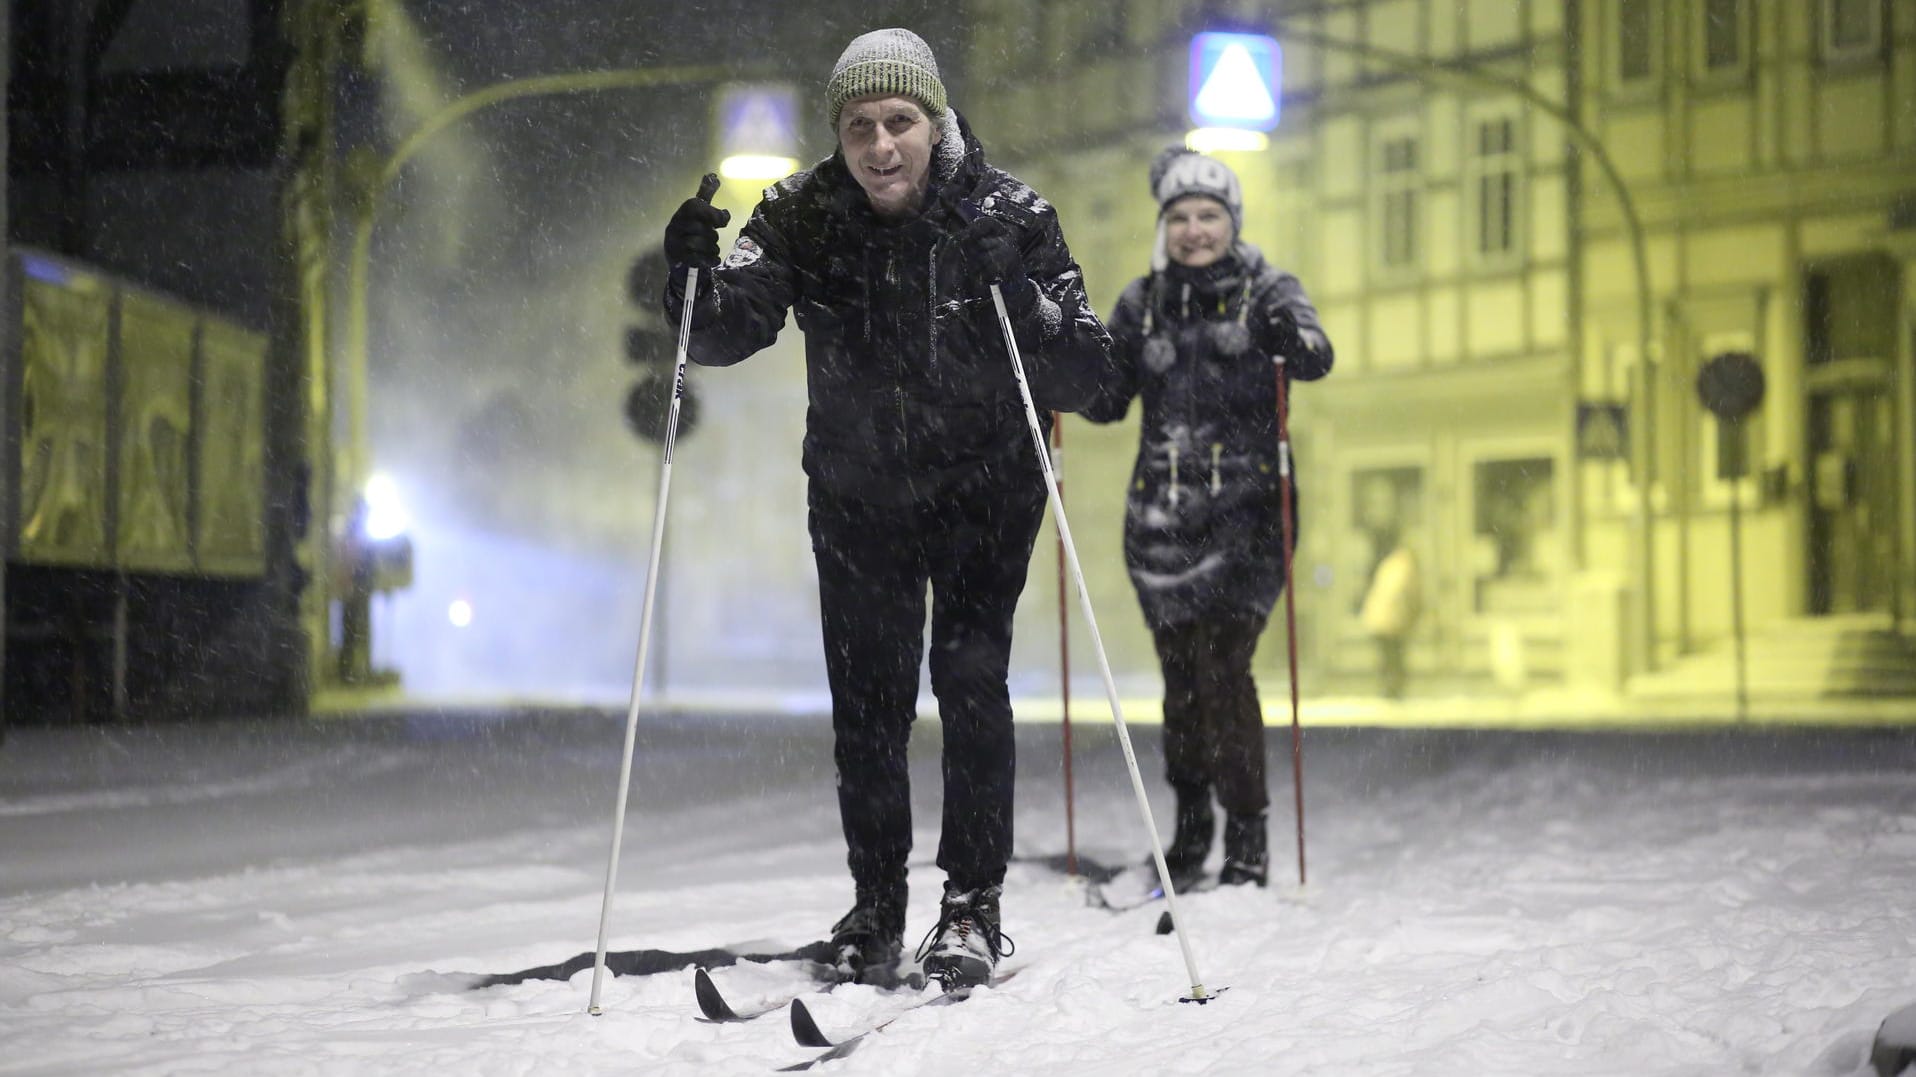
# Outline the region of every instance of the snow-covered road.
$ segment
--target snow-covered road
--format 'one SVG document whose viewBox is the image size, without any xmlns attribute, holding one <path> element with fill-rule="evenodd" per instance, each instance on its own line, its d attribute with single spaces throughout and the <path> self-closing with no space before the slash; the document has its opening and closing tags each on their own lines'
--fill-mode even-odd
<svg viewBox="0 0 1916 1077">
<path fill-rule="evenodd" d="M 1154 935 L 1155 909 L 1115 915 L 1086 908 L 1075 885 L 1034 862 L 1014 865 L 1004 905 L 1017 977 L 963 1005 L 908 1014 L 828 1073 L 1636 1074 L 1862 1075 L 1876 1023 L 1916 997 L 1916 736 L 1897 730 L 1600 735 L 1313 729 L 1306 736 L 1310 885 L 1295 885 L 1287 732 L 1271 741 L 1278 886 L 1193 896 L 1186 917 L 1206 985 L 1231 989 L 1207 1008 L 1176 1002 L 1189 985 L 1174 941 Z M 0 758 L 0 1074 L 756 1074 L 805 1058 L 778 1018 L 725 1028 L 697 1022 L 687 971 L 611 979 L 600 1018 L 583 1014 L 591 973 L 469 991 L 456 974 L 501 974 L 564 961 L 593 945 L 623 716 L 479 714 L 115 729 L 14 729 Z M 784 950 L 815 938 L 850 902 L 830 781 L 828 729 L 815 718 L 648 718 L 643 725 L 611 948 L 691 951 L 724 944 Z M 1113 862 L 1140 856 L 1145 844 L 1109 728 L 1077 729 L 1079 849 Z M 1020 726 L 1019 852 L 1033 861 L 1064 847 L 1057 729 Z M 936 723 L 922 723 L 915 754 L 919 833 L 909 942 L 935 914 Z M 827 1030 L 853 1030 L 907 1000 L 844 987 L 812 1007 Z M 792 966 L 737 966 L 715 976 L 740 1005 L 800 988 L 804 974 Z M 1159 794 L 1155 728 L 1137 731 L 1150 789 Z"/>
</svg>

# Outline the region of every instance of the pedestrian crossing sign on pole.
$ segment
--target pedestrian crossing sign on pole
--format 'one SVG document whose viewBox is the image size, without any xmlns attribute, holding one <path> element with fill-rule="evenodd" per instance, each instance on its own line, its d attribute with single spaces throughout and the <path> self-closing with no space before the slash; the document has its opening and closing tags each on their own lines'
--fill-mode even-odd
<svg viewBox="0 0 1916 1077">
<path fill-rule="evenodd" d="M 1579 401 L 1577 406 L 1576 437 L 1579 457 L 1586 460 L 1627 460 L 1629 455 L 1629 438 L 1627 405 L 1616 401 Z"/>
<path fill-rule="evenodd" d="M 1281 108 L 1281 49 L 1275 38 L 1255 34 L 1210 32 L 1195 34 L 1190 45 L 1189 116 L 1201 127 L 1270 131 L 1278 125 Z"/>
<path fill-rule="evenodd" d="M 781 178 L 798 167 L 797 89 L 789 83 L 751 83 L 726 86 L 719 95 L 717 125 L 720 143 L 721 173 L 727 179 L 762 180 Z"/>
</svg>

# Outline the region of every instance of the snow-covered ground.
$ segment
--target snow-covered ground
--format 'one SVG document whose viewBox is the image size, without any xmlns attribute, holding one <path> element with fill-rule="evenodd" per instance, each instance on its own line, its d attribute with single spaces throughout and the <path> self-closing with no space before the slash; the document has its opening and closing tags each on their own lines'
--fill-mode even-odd
<svg viewBox="0 0 1916 1077">
<path fill-rule="evenodd" d="M 1004 902 L 1017 976 L 961 1005 L 908 1013 L 827 1073 L 1635 1074 L 1863 1075 L 1877 1023 L 1916 998 L 1916 739 L 1907 730 L 1590 735 L 1313 729 L 1305 734 L 1309 886 L 1296 885 L 1287 734 L 1273 731 L 1275 886 L 1192 896 L 1185 915 L 1205 985 L 1230 989 L 1205 1008 L 1176 1001 L 1190 986 L 1174 939 L 1154 935 L 1155 908 L 1118 915 L 1087 908 L 1071 882 L 1033 861 L 1014 866 Z M 602 1017 L 585 1015 L 591 973 L 466 991 L 462 974 L 504 974 L 562 962 L 593 947 L 623 715 L 450 715 L 123 729 L 14 729 L 0 753 L 0 1074 L 694 1074 L 763 1072 L 807 1058 L 779 1017 L 727 1027 L 697 1021 L 688 970 L 607 978 Z M 824 724 L 811 718 L 645 719 L 611 943 L 612 950 L 787 949 L 816 938 L 848 905 Z M 1110 728 L 1077 730 L 1078 847 L 1105 860 L 1132 860 L 1145 845 Z M 1020 726 L 1019 853 L 1034 860 L 1064 848 L 1057 727 Z M 827 1032 L 855 1030 L 909 999 L 843 987 L 812 1006 Z M 720 968 L 715 979 L 739 1006 L 800 989 L 796 967 Z M 928 928 L 936 907 L 935 832 L 920 825 L 910 935 Z M 919 820 L 936 825 L 936 724 L 922 722 L 916 756 Z M 1150 789 L 1162 800 L 1153 727 L 1136 730 Z"/>
</svg>

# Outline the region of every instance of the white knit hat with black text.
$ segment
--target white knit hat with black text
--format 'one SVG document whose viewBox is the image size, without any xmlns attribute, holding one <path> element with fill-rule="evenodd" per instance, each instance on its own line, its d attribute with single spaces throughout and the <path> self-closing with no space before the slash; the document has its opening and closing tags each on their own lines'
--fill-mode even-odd
<svg viewBox="0 0 1916 1077">
<path fill-rule="evenodd" d="M 1213 199 L 1223 206 L 1230 215 L 1234 241 L 1242 231 L 1243 196 L 1239 179 L 1233 170 L 1221 161 L 1180 146 L 1171 146 L 1160 153 L 1150 168 L 1149 179 L 1153 196 L 1161 208 L 1157 240 L 1153 255 L 1153 269 L 1162 271 L 1168 263 L 1162 217 L 1172 204 L 1187 196 L 1200 195 Z"/>
</svg>

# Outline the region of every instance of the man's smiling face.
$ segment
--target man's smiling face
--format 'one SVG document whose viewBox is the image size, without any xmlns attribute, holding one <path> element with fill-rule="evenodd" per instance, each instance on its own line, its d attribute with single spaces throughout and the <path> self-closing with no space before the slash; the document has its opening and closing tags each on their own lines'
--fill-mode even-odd
<svg viewBox="0 0 1916 1077">
<path fill-rule="evenodd" d="M 875 212 L 882 216 L 902 216 L 917 212 L 927 189 L 931 156 L 937 140 L 937 127 L 914 99 L 902 96 L 876 96 L 853 99 L 843 107 L 838 125 L 839 144 L 847 166 L 868 197 Z"/>
</svg>

